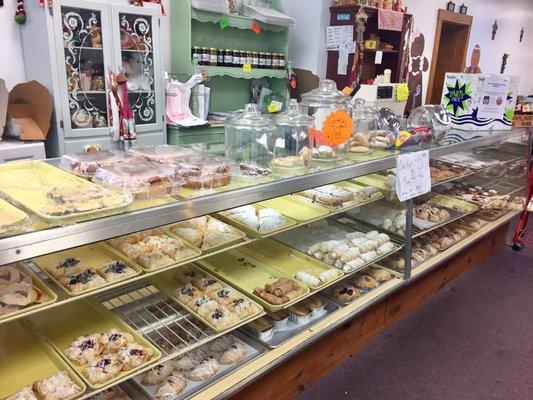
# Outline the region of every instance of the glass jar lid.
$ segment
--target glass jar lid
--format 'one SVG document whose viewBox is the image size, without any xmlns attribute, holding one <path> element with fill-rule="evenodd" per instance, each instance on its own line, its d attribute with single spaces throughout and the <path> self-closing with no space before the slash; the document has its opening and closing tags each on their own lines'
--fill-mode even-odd
<svg viewBox="0 0 533 400">
<path fill-rule="evenodd" d="M 373 109 L 367 106 L 365 100 L 360 98 L 354 98 L 351 103 L 352 105 L 352 113 L 353 119 L 371 119 L 375 117 L 375 113 Z"/>
<path fill-rule="evenodd" d="M 379 124 L 381 129 L 384 130 L 395 131 L 399 130 L 400 126 L 400 120 L 398 116 L 391 110 L 387 108 L 381 108 L 379 112 Z"/>
<path fill-rule="evenodd" d="M 236 115 L 236 116 L 229 120 L 226 126 L 229 127 L 239 128 L 242 127 L 255 130 L 264 128 L 275 129 L 275 125 L 270 118 L 264 116 L 260 113 L 256 104 L 251 103 L 244 106 L 244 111 Z"/>
<path fill-rule="evenodd" d="M 341 104 L 346 104 L 349 98 L 337 89 L 335 82 L 327 79 L 322 82 L 319 87 L 305 94 L 302 94 L 302 104 L 307 106 L 311 106 L 318 107 L 322 105 Z"/>
<path fill-rule="evenodd" d="M 276 125 L 311 125 L 314 121 L 314 119 L 303 112 L 301 108 L 296 99 L 291 99 L 287 110 L 275 116 L 274 119 Z"/>
</svg>

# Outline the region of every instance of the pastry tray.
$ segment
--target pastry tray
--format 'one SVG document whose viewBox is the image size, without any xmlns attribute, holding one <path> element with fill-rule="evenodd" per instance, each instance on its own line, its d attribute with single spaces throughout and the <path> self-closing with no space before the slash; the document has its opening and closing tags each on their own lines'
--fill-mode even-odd
<svg viewBox="0 0 533 400">
<path fill-rule="evenodd" d="M 31 322 L 35 324 L 37 328 L 69 366 L 70 365 L 86 383 L 88 387 L 95 390 L 111 386 L 129 378 L 137 371 L 153 363 L 161 357 L 160 351 L 127 324 L 118 318 L 93 299 L 87 299 L 65 304 L 60 308 L 37 314 L 30 317 Z M 136 343 L 151 348 L 154 356 L 147 362 L 140 366 L 127 371 L 122 371 L 114 378 L 102 384 L 93 384 L 81 373 L 87 366 L 77 366 L 63 353 L 77 337 L 89 334 L 105 332 L 113 328 L 133 334 Z"/>
<path fill-rule="evenodd" d="M 0 331 L 0 343 L 3 343 L 0 359 L 0 398 L 4 399 L 26 386 L 30 386 L 39 379 L 47 378 L 60 371 L 66 371 L 71 379 L 82 389 L 81 393 L 64 400 L 71 400 L 83 395 L 86 389 L 86 385 L 64 360 L 25 322 L 14 321 L 6 324 Z"/>
<path fill-rule="evenodd" d="M 437 168 L 441 166 L 449 170 L 451 170 L 456 174 L 450 177 L 438 180 L 433 178 L 433 175 L 431 178 L 432 185 L 438 185 L 447 182 L 456 180 L 461 179 L 468 176 L 473 174 L 476 171 L 466 168 L 462 167 L 442 161 L 435 160 L 431 160 L 431 166 Z"/>
<path fill-rule="evenodd" d="M 264 207 L 271 208 L 288 217 L 300 223 L 321 218 L 329 214 L 329 210 L 321 205 L 307 201 L 306 201 L 298 196 L 287 195 L 285 196 L 279 197 L 257 203 L 259 205 Z"/>
<path fill-rule="evenodd" d="M 218 218 L 228 223 L 249 234 L 254 237 L 262 237 L 281 231 L 285 230 L 297 224 L 297 221 L 290 218 L 284 216 L 286 220 L 284 224 L 280 226 L 274 228 L 263 232 L 259 232 L 247 225 L 224 215 L 220 212 L 216 214 Z M 257 208 L 267 208 L 260 205 L 253 205 Z"/>
<path fill-rule="evenodd" d="M 356 206 L 360 206 L 378 200 L 384 196 L 381 193 L 377 192 L 375 196 L 367 199 L 363 201 L 360 201 L 357 199 L 345 202 L 343 202 L 341 206 L 330 206 L 311 199 L 306 198 L 296 193 L 293 195 L 304 201 L 312 204 L 316 204 L 322 207 L 327 209 L 332 212 L 339 212 L 347 210 L 352 208 Z M 341 188 L 348 188 L 361 190 L 366 186 L 375 186 L 373 185 L 361 185 L 346 181 L 342 181 L 331 185 Z M 375 187 L 379 190 L 381 188 Z"/>
<path fill-rule="evenodd" d="M 183 392 L 171 400 L 184 400 L 192 397 L 199 392 L 206 389 L 229 374 L 242 367 L 261 355 L 265 351 L 264 347 L 237 331 L 230 333 L 235 337 L 237 342 L 243 344 L 247 351 L 246 356 L 237 363 L 229 365 L 224 365 L 220 364 L 220 369 L 214 376 L 204 381 L 194 381 L 187 379 L 187 386 Z M 146 386 L 141 383 L 144 373 L 134 377 L 131 381 L 138 388 L 150 399 L 154 399 L 155 393 L 160 385 Z M 223 353 L 212 352 L 209 348 L 209 344 L 207 344 L 199 348 L 210 356 L 214 356 L 218 359 Z M 188 373 L 184 373 L 186 377 Z"/>
<path fill-rule="evenodd" d="M 33 285 L 43 292 L 45 294 L 51 297 L 50 301 L 42 303 L 29 305 L 17 311 L 2 315 L 0 315 L 0 324 L 3 319 L 12 318 L 18 315 L 24 314 L 37 309 L 47 306 L 56 302 L 59 296 L 50 288 L 35 274 L 28 268 L 20 264 L 16 264 L 15 267 L 30 276 L 33 282 Z M 3 269 L 0 267 L 0 271 Z"/>
<path fill-rule="evenodd" d="M 367 175 L 358 177 L 351 180 L 357 185 L 366 186 L 372 186 L 378 189 L 383 192 L 390 192 L 392 189 L 389 184 L 386 177 L 375 173 Z"/>
<path fill-rule="evenodd" d="M 398 272 L 386 267 L 382 267 L 378 265 L 375 265 L 385 269 L 391 272 L 392 277 L 388 281 L 382 282 L 376 287 L 372 289 L 362 289 L 356 288 L 362 293 L 359 297 L 349 302 L 343 302 L 339 300 L 335 299 L 331 292 L 331 288 L 324 291 L 323 295 L 325 296 L 334 303 L 342 306 L 346 306 L 358 300 L 363 299 L 367 295 L 374 291 L 379 289 L 383 286 L 388 284 L 392 281 L 397 280 L 401 280 L 401 278 L 397 276 Z M 345 282 L 350 284 L 349 279 Z M 339 283 L 342 284 L 342 282 Z"/>
<path fill-rule="evenodd" d="M 474 170 L 480 170 L 498 165 L 503 162 L 493 158 L 485 157 L 478 154 L 474 154 L 473 152 L 457 152 L 452 154 L 451 154 L 437 158 L 436 160 L 446 162 L 446 163 Z"/>
<path fill-rule="evenodd" d="M 132 201 L 132 196 L 118 194 L 46 163 L 38 161 L 21 161 L 0 165 L 0 191 L 13 202 L 34 213 L 47 222 L 59 224 L 85 218 L 92 219 L 104 213 L 117 213 L 125 209 Z M 41 208 L 49 202 L 46 192 L 56 187 L 61 182 L 61 187 L 72 188 L 78 188 L 82 190 L 98 190 L 109 195 L 115 201 L 114 205 L 88 211 L 74 212 L 68 215 L 58 216 L 43 213 Z"/>
<path fill-rule="evenodd" d="M 287 307 L 298 302 L 309 295 L 310 291 L 307 286 L 294 279 L 239 250 L 231 250 L 197 262 L 201 267 L 237 289 L 260 304 L 266 309 L 272 311 L 276 311 Z M 304 289 L 304 293 L 293 300 L 280 305 L 273 305 L 253 293 L 254 288 L 258 287 L 264 288 L 265 284 L 274 282 L 280 278 L 290 278 Z"/>
<path fill-rule="evenodd" d="M 463 214 L 462 216 L 465 216 L 474 212 L 478 211 L 478 205 L 450 196 L 432 193 L 430 193 L 431 198 L 427 203 L 433 204 L 457 211 Z"/>
<path fill-rule="evenodd" d="M 203 248 L 199 248 L 191 243 L 191 245 L 198 249 L 202 252 L 212 252 L 237 243 L 246 241 L 246 233 L 222 221 L 218 221 L 220 222 L 228 227 L 234 234 L 234 238 L 221 244 L 209 247 Z M 175 223 L 177 224 L 173 224 L 160 227 L 159 229 L 166 234 L 172 237 L 176 237 L 180 239 L 186 241 L 178 235 L 170 231 L 180 223 Z M 210 215 L 206 217 L 216 219 Z"/>
<path fill-rule="evenodd" d="M 165 358 L 177 356 L 208 342 L 220 334 L 215 333 L 203 323 L 197 320 L 174 300 L 149 283 L 145 282 L 137 282 L 100 295 L 96 298 L 103 306 L 129 325 L 147 340 L 159 349 Z"/>
<path fill-rule="evenodd" d="M 263 307 L 257 302 L 248 294 L 244 294 L 240 291 L 242 296 L 250 301 L 256 307 L 256 311 L 254 314 L 247 317 L 232 325 L 221 328 L 217 328 L 208 321 L 207 321 L 187 305 L 182 303 L 174 294 L 175 290 L 184 285 L 184 283 L 181 283 L 175 280 L 171 274 L 164 274 L 153 279 L 153 284 L 167 294 L 171 298 L 176 301 L 179 305 L 216 332 L 221 332 L 231 330 L 243 325 L 265 314 L 264 313 Z M 220 279 L 213 275 L 192 264 L 186 266 L 189 267 L 193 267 L 198 269 L 207 276 L 214 278 L 224 283 L 223 279 Z M 222 253 L 216 256 L 218 258 L 225 253 Z"/>
<path fill-rule="evenodd" d="M 254 334 L 249 327 L 245 326 L 240 330 L 269 349 L 273 349 L 278 347 L 285 342 L 313 325 L 339 309 L 339 305 L 327 299 L 323 298 L 326 303 L 324 312 L 317 316 L 312 316 L 308 322 L 303 324 L 299 324 L 295 323 L 291 320 L 287 321 L 287 326 L 283 329 L 277 330 L 274 327 L 274 334 L 269 340 L 263 340 L 254 335 Z"/>
<path fill-rule="evenodd" d="M 4 200 L 0 198 L 0 214 L 5 221 L 0 221 L 0 234 L 5 230 L 13 227 L 23 222 L 28 216 L 26 213 L 10 204 Z"/>
<path fill-rule="evenodd" d="M 413 226 L 415 226 L 422 231 L 432 230 L 449 223 L 466 215 L 466 214 L 450 208 L 441 205 L 430 200 L 426 204 L 438 207 L 440 209 L 446 210 L 450 215 L 447 219 L 436 222 L 432 222 L 416 217 L 413 212 Z"/>
<path fill-rule="evenodd" d="M 103 243 L 83 246 L 50 254 L 32 259 L 31 262 L 36 266 L 54 282 L 64 293 L 71 297 L 79 296 L 94 291 L 99 290 L 108 286 L 133 278 L 141 273 L 141 267 L 131 260 L 127 258 L 119 252 Z M 58 279 L 53 276 L 46 268 L 64 260 L 69 257 L 73 257 L 79 259 L 84 266 L 97 270 L 96 265 L 102 266 L 109 264 L 115 261 L 122 261 L 128 267 L 134 270 L 136 274 L 123 279 L 105 283 L 104 285 L 93 287 L 82 291 L 76 292 L 71 291 L 60 283 Z"/>
<path fill-rule="evenodd" d="M 240 248 L 240 250 L 259 260 L 292 278 L 303 285 L 308 286 L 312 291 L 321 290 L 343 279 L 345 275 L 343 271 L 330 266 L 311 257 L 274 240 L 268 239 L 264 239 L 259 242 L 249 244 Z M 298 280 L 295 276 L 299 271 L 304 270 L 312 275 L 318 277 L 321 273 L 331 269 L 337 270 L 340 274 L 336 279 L 318 286 L 313 286 Z"/>
<path fill-rule="evenodd" d="M 367 225 L 361 224 L 354 221 L 353 224 L 347 225 L 336 221 L 330 218 L 325 220 L 326 224 L 321 224 L 311 228 L 309 224 L 295 229 L 290 232 L 278 234 L 274 239 L 306 255 L 309 247 L 316 243 L 332 240 L 343 240 L 346 235 L 357 230 L 366 233 L 375 229 Z M 399 250 L 403 245 L 403 241 L 396 236 L 391 236 L 391 242 L 396 245 L 395 249 L 390 252 L 383 255 L 362 266 L 355 271 L 351 271 L 348 276 L 367 266 L 375 263 L 379 260 Z"/>
<path fill-rule="evenodd" d="M 195 254 L 175 261 L 166 265 L 160 266 L 156 268 L 148 268 L 138 264 L 140 269 L 145 272 L 150 272 L 166 268 L 172 266 L 177 266 L 186 263 L 195 258 L 199 257 L 202 253 L 202 251 L 185 240 L 169 232 L 165 232 L 165 231 L 159 228 L 155 228 L 150 230 L 161 234 L 166 235 L 172 238 L 180 240 L 186 248 L 193 250 Z M 124 259 L 132 263 L 136 263 L 134 261 L 114 247 L 108 242 L 104 243 L 108 248 L 117 253 Z"/>
</svg>

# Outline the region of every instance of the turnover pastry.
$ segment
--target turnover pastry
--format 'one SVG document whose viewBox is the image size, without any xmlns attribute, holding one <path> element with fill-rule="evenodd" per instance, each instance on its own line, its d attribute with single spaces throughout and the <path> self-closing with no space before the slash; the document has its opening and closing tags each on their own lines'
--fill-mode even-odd
<svg viewBox="0 0 533 400">
<path fill-rule="evenodd" d="M 109 381 L 113 379 L 118 376 L 124 365 L 119 361 L 115 355 L 106 355 L 91 362 L 89 366 L 82 372 L 85 377 L 93 384 L 101 384 Z"/>
<path fill-rule="evenodd" d="M 205 274 L 198 269 L 194 267 L 190 266 L 183 266 L 174 276 L 176 280 L 185 284 L 197 279 L 205 277 Z"/>
<path fill-rule="evenodd" d="M 25 282 L 21 282 L 8 285 L 0 285 L 0 303 L 7 305 L 18 306 L 22 307 L 30 305 L 37 302 L 39 296 L 38 289 L 30 283 Z"/>
<path fill-rule="evenodd" d="M 80 272 L 81 266 L 81 262 L 78 258 L 70 257 L 64 260 L 59 262 L 55 265 L 46 269 L 51 274 L 57 279 L 58 279 L 64 276 L 71 276 Z"/>
<path fill-rule="evenodd" d="M 187 380 L 185 376 L 181 373 L 173 372 L 166 378 L 162 384 L 157 390 L 153 397 L 157 400 L 171 400 L 175 398 L 184 391 L 187 385 Z"/>
<path fill-rule="evenodd" d="M 234 364 L 242 360 L 245 356 L 247 352 L 245 346 L 238 342 L 229 347 L 222 355 L 219 360 L 219 363 L 223 365 L 229 365 Z"/>
<path fill-rule="evenodd" d="M 106 282 L 114 282 L 128 278 L 136 275 L 136 271 L 129 267 L 125 265 L 125 263 L 121 261 L 116 261 L 103 267 L 99 269 L 100 274 L 103 276 Z"/>
<path fill-rule="evenodd" d="M 59 282 L 70 291 L 74 293 L 78 293 L 101 286 L 106 284 L 105 279 L 100 276 L 95 270 L 90 268 L 86 268 L 77 274 L 60 278 Z"/>
<path fill-rule="evenodd" d="M 113 328 L 107 332 L 101 335 L 101 341 L 104 346 L 104 353 L 115 353 L 120 349 L 135 341 L 134 337 L 130 333 L 118 331 L 118 330 Z"/>
<path fill-rule="evenodd" d="M 210 350 L 216 352 L 224 352 L 230 348 L 235 342 L 235 338 L 231 335 L 224 335 L 212 341 L 210 345 Z"/>
<path fill-rule="evenodd" d="M 362 274 L 363 275 L 358 275 L 355 277 L 351 279 L 351 281 L 357 288 L 362 289 L 371 289 L 376 288 L 379 284 L 379 282 L 375 279 L 368 275 Z"/>
<path fill-rule="evenodd" d="M 207 357 L 207 356 L 203 351 L 199 350 L 195 350 L 188 353 L 176 361 L 173 362 L 174 370 L 180 372 L 185 372 L 192 371 L 203 359 Z"/>
<path fill-rule="evenodd" d="M 251 228 L 256 231 L 262 233 L 267 233 L 272 231 L 285 225 L 288 220 L 278 212 L 269 208 L 261 208 L 254 205 L 249 205 L 237 208 L 221 213 L 225 216 Z"/>
<path fill-rule="evenodd" d="M 359 297 L 360 297 L 361 293 L 357 288 L 350 284 L 340 285 L 335 286 L 332 290 L 333 297 L 337 300 L 343 303 L 348 303 L 354 300 Z"/>
<path fill-rule="evenodd" d="M 199 295 L 194 302 L 190 303 L 190 307 L 199 315 L 205 319 L 209 318 L 209 317 L 219 306 L 219 304 L 207 295 Z"/>
<path fill-rule="evenodd" d="M 30 387 L 24 387 L 15 393 L 10 396 L 7 397 L 3 400 L 39 400 L 36 396 L 36 395 Z"/>
<path fill-rule="evenodd" d="M 210 378 L 216 374 L 220 368 L 219 362 L 212 356 L 208 356 L 201 361 L 189 374 L 189 379 L 195 381 L 204 381 Z"/>
<path fill-rule="evenodd" d="M 134 343 L 130 343 L 125 347 L 119 350 L 117 354 L 118 359 L 123 365 L 122 369 L 126 371 L 133 369 L 137 367 L 150 360 L 153 356 L 153 352 L 151 348 L 140 345 Z"/>
<path fill-rule="evenodd" d="M 13 284 L 24 283 L 33 284 L 32 279 L 26 274 L 14 266 L 10 265 L 5 265 L 7 266 L 0 267 L 0 287 L 9 285 Z"/>
<path fill-rule="evenodd" d="M 190 282 L 195 286 L 195 287 L 202 291 L 209 292 L 215 291 L 219 290 L 223 288 L 222 284 L 216 279 L 212 277 L 204 277 L 202 278 L 196 279 Z"/>
<path fill-rule="evenodd" d="M 142 385 L 151 386 L 157 385 L 163 382 L 174 370 L 173 366 L 171 362 L 165 362 L 158 365 L 146 373 L 143 377 L 141 381 Z"/>
<path fill-rule="evenodd" d="M 217 328 L 225 328 L 235 324 L 240 321 L 238 316 L 230 311 L 226 307 L 220 306 L 217 308 L 208 315 L 206 319 L 214 326 Z"/>
<path fill-rule="evenodd" d="M 242 297 L 239 292 L 229 287 L 224 287 L 215 291 L 210 291 L 209 295 L 215 300 L 219 303 L 227 306 L 233 302 L 233 301 L 238 299 Z"/>
<path fill-rule="evenodd" d="M 82 392 L 82 388 L 73 382 L 66 371 L 59 371 L 50 377 L 36 381 L 33 385 L 33 390 L 41 400 L 65 400 L 74 396 Z"/>
<path fill-rule="evenodd" d="M 257 310 L 254 304 L 247 299 L 241 297 L 234 300 L 229 304 L 227 306 L 228 309 L 238 315 L 240 319 L 244 319 L 254 314 Z"/>
<path fill-rule="evenodd" d="M 379 282 L 385 282 L 391 279 L 392 277 L 391 273 L 386 270 L 382 268 L 378 268 L 372 267 L 367 272 L 368 275 L 373 278 Z"/>
<path fill-rule="evenodd" d="M 132 400 L 129 396 L 124 393 L 118 386 L 114 386 L 96 394 L 88 398 L 88 400 Z"/>
<path fill-rule="evenodd" d="M 171 232 L 184 239 L 196 246 L 202 249 L 208 249 L 216 247 L 235 240 L 239 237 L 231 227 L 224 223 L 216 219 L 209 216 L 205 216 L 196 218 L 178 223 L 171 230 Z"/>
<path fill-rule="evenodd" d="M 186 285 L 182 287 L 177 289 L 174 293 L 179 301 L 184 304 L 187 305 L 194 303 L 201 294 L 200 290 L 188 282 Z"/>
<path fill-rule="evenodd" d="M 77 365 L 84 365 L 93 361 L 102 353 L 105 347 L 102 341 L 102 336 L 98 334 L 93 334 L 91 335 L 78 337 L 65 351 L 65 355 Z"/>
</svg>

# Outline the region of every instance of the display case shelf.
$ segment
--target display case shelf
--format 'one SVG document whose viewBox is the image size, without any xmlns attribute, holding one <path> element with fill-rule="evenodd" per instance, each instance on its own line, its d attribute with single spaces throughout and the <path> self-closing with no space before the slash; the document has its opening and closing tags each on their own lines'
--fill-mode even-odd
<svg viewBox="0 0 533 400">
<path fill-rule="evenodd" d="M 251 24 L 255 22 L 259 23 L 262 30 L 267 30 L 275 32 L 281 32 L 288 29 L 287 27 L 279 25 L 263 23 L 247 16 L 231 14 L 224 14 L 191 8 L 191 18 L 198 21 L 206 23 L 212 23 L 219 24 L 222 19 L 226 19 L 229 27 L 240 29 L 251 29 Z"/>
<path fill-rule="evenodd" d="M 287 77 L 287 70 L 265 69 L 254 68 L 249 72 L 245 72 L 242 68 L 234 67 L 210 66 L 199 66 L 200 69 L 206 69 L 208 76 L 229 76 L 235 78 L 253 79 L 268 78 L 276 78 L 283 79 Z"/>
</svg>

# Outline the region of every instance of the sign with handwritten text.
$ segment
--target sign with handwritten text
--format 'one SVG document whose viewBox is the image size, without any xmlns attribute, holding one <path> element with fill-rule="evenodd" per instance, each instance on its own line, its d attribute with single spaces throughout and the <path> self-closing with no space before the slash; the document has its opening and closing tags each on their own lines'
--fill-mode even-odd
<svg viewBox="0 0 533 400">
<path fill-rule="evenodd" d="M 404 201 L 427 193 L 431 191 L 431 181 L 429 163 L 429 153 L 427 150 L 400 155 L 397 159 L 396 174 L 396 189 L 397 195 L 400 201 Z"/>
</svg>

